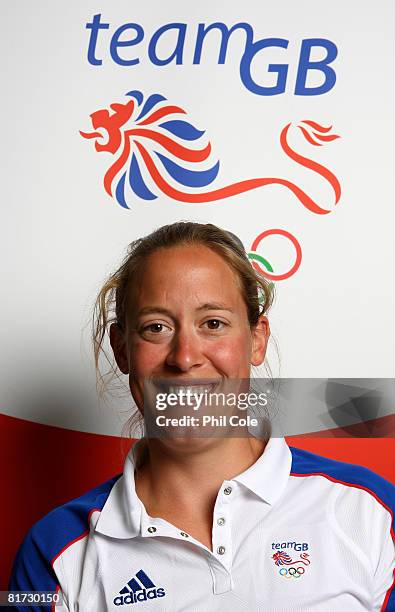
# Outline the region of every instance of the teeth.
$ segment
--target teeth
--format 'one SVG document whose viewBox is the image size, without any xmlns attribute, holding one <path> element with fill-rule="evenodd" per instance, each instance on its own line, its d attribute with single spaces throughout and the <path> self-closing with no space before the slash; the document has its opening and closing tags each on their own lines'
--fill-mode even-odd
<svg viewBox="0 0 395 612">
<path fill-rule="evenodd" d="M 203 394 L 212 390 L 215 385 L 203 386 L 184 386 L 186 385 L 176 386 L 173 385 L 169 387 L 168 393 L 172 393 L 178 395 L 184 395 L 189 392 L 193 395 Z"/>
</svg>

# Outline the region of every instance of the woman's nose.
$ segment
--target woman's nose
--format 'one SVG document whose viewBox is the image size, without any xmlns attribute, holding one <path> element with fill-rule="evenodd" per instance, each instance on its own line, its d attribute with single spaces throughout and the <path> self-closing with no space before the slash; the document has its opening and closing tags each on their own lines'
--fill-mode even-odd
<svg viewBox="0 0 395 612">
<path fill-rule="evenodd" d="M 183 372 L 187 372 L 193 368 L 202 365 L 204 360 L 201 350 L 199 338 L 194 334 L 184 330 L 180 330 L 175 334 L 166 359 L 166 364 Z"/>
</svg>

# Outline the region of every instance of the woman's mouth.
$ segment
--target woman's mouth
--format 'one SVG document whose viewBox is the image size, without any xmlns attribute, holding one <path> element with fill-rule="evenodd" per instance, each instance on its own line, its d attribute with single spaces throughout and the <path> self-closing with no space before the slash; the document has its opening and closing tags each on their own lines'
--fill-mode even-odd
<svg viewBox="0 0 395 612">
<path fill-rule="evenodd" d="M 216 388 L 218 383 L 213 383 L 209 385 L 169 385 L 168 392 L 173 394 L 180 395 L 200 395 L 212 392 Z"/>
<path fill-rule="evenodd" d="M 151 382 L 156 389 L 160 392 L 179 396 L 190 395 L 188 396 L 205 394 L 211 393 L 218 389 L 222 382 L 222 379 L 216 380 L 211 379 L 185 380 L 183 382 L 173 379 L 153 379 Z"/>
</svg>

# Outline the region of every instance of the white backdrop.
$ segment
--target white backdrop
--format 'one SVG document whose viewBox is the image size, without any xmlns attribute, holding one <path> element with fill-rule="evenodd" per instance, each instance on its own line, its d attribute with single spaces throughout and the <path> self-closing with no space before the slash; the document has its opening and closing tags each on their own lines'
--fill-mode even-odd
<svg viewBox="0 0 395 612">
<path fill-rule="evenodd" d="M 194 4 L 179 1 L 132 3 L 128 1 L 75 3 L 25 0 L 1 6 L 1 49 L 4 69 L 2 93 L 2 213 L 3 287 L 1 371 L 2 412 L 28 420 L 97 433 L 118 434 L 129 413 L 126 401 L 113 399 L 110 407 L 97 403 L 94 372 L 89 339 L 89 312 L 102 281 L 120 260 L 129 242 L 161 225 L 183 219 L 215 223 L 239 235 L 248 251 L 257 235 L 269 228 L 284 228 L 298 239 L 303 252 L 302 265 L 292 277 L 276 283 L 277 297 L 270 319 L 282 360 L 279 365 L 273 350 L 268 357 L 275 374 L 283 377 L 370 378 L 394 377 L 394 203 L 393 199 L 394 81 L 392 74 L 394 4 L 385 0 L 375 3 L 357 0 L 324 4 L 308 0 L 267 3 L 250 0 L 241 3 L 202 0 Z M 104 191 L 103 178 L 114 158 L 108 153 L 96 153 L 93 140 L 84 140 L 78 131 L 92 132 L 90 114 L 115 102 L 124 103 L 129 90 L 141 90 L 145 98 L 156 92 L 185 109 L 191 122 L 205 132 L 221 165 L 213 188 L 256 177 L 283 177 L 294 182 L 332 212 L 318 216 L 303 207 L 291 191 L 280 185 L 265 186 L 231 198 L 203 204 L 176 203 L 163 196 L 149 203 L 136 197 L 127 211 Z M 268 63 L 289 63 L 286 93 L 267 97 L 251 93 L 240 80 L 239 65 L 247 42 L 243 31 L 230 35 L 225 64 L 218 65 L 219 33 L 211 32 L 205 40 L 200 65 L 192 65 L 198 23 L 233 25 L 242 21 L 252 25 L 255 40 L 277 37 L 289 40 L 288 49 L 268 49 L 252 63 L 253 76 L 268 85 L 274 85 L 276 76 L 267 72 Z M 337 79 L 333 89 L 321 95 L 298 96 L 293 93 L 302 39 L 325 38 L 336 44 L 339 54 L 332 64 Z M 342 137 L 319 147 L 311 146 L 295 126 L 289 134 L 294 149 L 330 169 L 340 181 L 343 195 L 334 210 L 332 190 L 322 178 L 286 157 L 278 141 L 283 126 L 310 118 Z M 183 64 L 153 65 L 146 52 L 149 39 L 159 27 L 174 22 L 187 23 Z M 130 22 L 142 25 L 146 39 L 121 53 L 141 60 L 134 66 L 119 66 L 109 57 L 110 38 L 118 26 Z M 276 270 L 287 270 L 294 254 L 285 241 L 271 239 L 264 254 Z M 96 55 L 104 61 L 99 67 L 88 62 L 87 52 L 90 33 L 85 26 L 98 12 L 110 28 L 99 33 Z M 165 35 L 158 45 L 158 54 L 165 58 L 174 48 L 174 38 Z M 310 73 L 310 86 L 318 85 L 323 75 Z"/>
</svg>

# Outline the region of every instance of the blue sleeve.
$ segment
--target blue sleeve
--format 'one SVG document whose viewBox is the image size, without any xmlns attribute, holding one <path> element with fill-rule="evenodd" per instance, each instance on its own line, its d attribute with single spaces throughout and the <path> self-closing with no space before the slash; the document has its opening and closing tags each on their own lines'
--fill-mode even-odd
<svg viewBox="0 0 395 612">
<path fill-rule="evenodd" d="M 9 591 L 50 591 L 55 593 L 59 584 L 50 560 L 45 553 L 40 538 L 39 532 L 34 526 L 27 534 L 20 547 L 15 558 L 9 585 Z M 41 611 L 46 612 L 51 611 L 52 605 L 50 604 L 46 605 L 42 604 L 34 606 L 16 605 L 6 610 L 28 611 L 35 612 Z"/>
<path fill-rule="evenodd" d="M 45 591 L 55 593 L 61 586 L 53 566 L 55 560 L 69 544 L 88 533 L 89 523 L 89 515 L 92 510 L 98 510 L 102 509 L 113 486 L 120 476 L 118 475 L 79 497 L 53 510 L 33 525 L 20 546 L 15 559 L 9 584 L 9 590 L 22 591 Z M 52 605 L 41 604 L 36 606 L 27 606 L 17 605 L 6 610 L 12 610 L 38 612 L 48 612 L 52 610 Z M 62 606 L 56 606 L 56 611 L 68 611 L 67 604 Z M 63 589 L 67 589 L 67 585 L 63 584 Z"/>
</svg>

